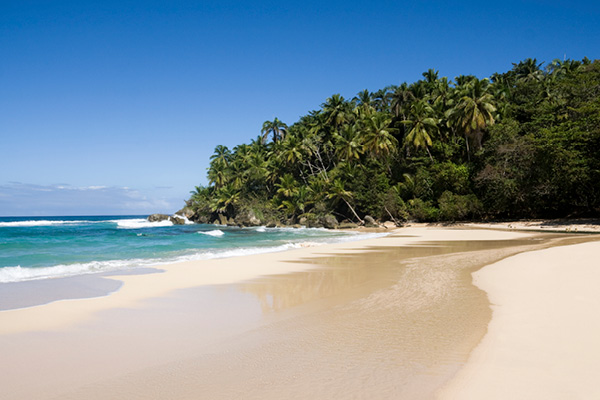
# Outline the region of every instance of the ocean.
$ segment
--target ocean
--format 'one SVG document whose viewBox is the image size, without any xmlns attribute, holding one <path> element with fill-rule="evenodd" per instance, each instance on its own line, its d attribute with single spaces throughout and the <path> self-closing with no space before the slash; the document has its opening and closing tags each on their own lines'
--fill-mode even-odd
<svg viewBox="0 0 600 400">
<path fill-rule="evenodd" d="M 168 221 L 153 223 L 147 221 L 146 216 L 102 216 L 0 217 L 0 283 L 16 282 L 130 269 L 182 261 L 228 257 L 287 250 L 305 245 L 349 241 L 382 235 L 308 228 L 271 228 L 261 227 L 245 228 L 189 223 L 182 225 L 173 225 Z"/>
</svg>

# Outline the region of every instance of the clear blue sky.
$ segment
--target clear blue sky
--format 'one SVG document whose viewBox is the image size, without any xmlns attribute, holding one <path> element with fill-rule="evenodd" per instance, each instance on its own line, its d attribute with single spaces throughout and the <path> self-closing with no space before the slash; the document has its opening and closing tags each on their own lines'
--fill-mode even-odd
<svg viewBox="0 0 600 400">
<path fill-rule="evenodd" d="M 511 68 L 511 64 L 529 57 L 548 62 L 555 58 L 599 58 L 600 41 L 600 4 L 596 2 L 370 1 L 254 1 L 36 1 L 0 1 L 0 215 L 138 214 L 176 211 L 196 184 L 206 184 L 206 170 L 210 155 L 217 144 L 233 146 L 258 136 L 263 121 L 277 117 L 290 125 L 335 92 L 350 98 L 363 89 L 376 90 L 390 84 L 416 81 L 427 68 L 439 69 L 441 77 L 472 73 L 482 78 Z"/>
</svg>

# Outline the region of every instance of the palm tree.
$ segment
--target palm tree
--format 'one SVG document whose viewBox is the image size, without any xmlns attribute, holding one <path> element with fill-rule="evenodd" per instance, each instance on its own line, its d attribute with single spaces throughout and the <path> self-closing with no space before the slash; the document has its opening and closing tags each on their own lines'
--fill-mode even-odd
<svg viewBox="0 0 600 400">
<path fill-rule="evenodd" d="M 363 148 L 357 128 L 356 124 L 351 124 L 342 128 L 339 134 L 338 133 L 334 134 L 335 144 L 335 152 L 338 160 L 347 161 L 358 160 L 363 152 Z"/>
<path fill-rule="evenodd" d="M 490 125 L 494 125 L 494 117 L 493 113 L 496 111 L 495 102 L 492 94 L 488 92 L 489 85 L 487 79 L 481 80 L 476 79 L 467 85 L 467 94 L 463 95 L 455 108 L 448 110 L 447 115 L 450 123 L 454 123 L 465 135 L 467 148 L 467 152 L 469 155 L 469 140 L 475 140 L 476 149 L 481 147 L 483 131 Z"/>
<path fill-rule="evenodd" d="M 334 94 L 330 98 L 326 98 L 326 103 L 322 104 L 322 108 L 326 123 L 333 126 L 336 130 L 345 123 L 351 120 L 352 116 L 352 106 L 339 94 Z"/>
<path fill-rule="evenodd" d="M 277 193 L 287 198 L 291 198 L 298 193 L 298 186 L 296 181 L 291 174 L 286 174 L 278 179 L 280 182 L 276 185 L 278 188 Z"/>
<path fill-rule="evenodd" d="M 390 154 L 391 152 L 395 151 L 397 144 L 397 139 L 391 134 L 398 129 L 390 127 L 392 121 L 391 117 L 387 114 L 379 112 L 368 118 L 361 121 L 363 128 L 363 140 L 365 149 L 377 157 Z"/>
<path fill-rule="evenodd" d="M 391 91 L 391 87 L 387 87 L 379 90 L 373 93 L 372 96 L 374 100 L 374 106 L 377 111 L 384 112 L 388 112 L 390 104 L 392 92 Z"/>
<path fill-rule="evenodd" d="M 219 145 L 215 147 L 214 154 L 210 156 L 210 160 L 215 163 L 220 163 L 224 165 L 224 166 L 228 166 L 230 157 L 231 157 L 231 153 L 227 146 Z"/>
<path fill-rule="evenodd" d="M 526 60 L 522 61 L 517 64 L 513 63 L 513 70 L 517 79 L 517 80 L 525 82 L 541 81 L 544 77 L 543 71 L 541 69 L 543 62 L 538 64 L 536 59 L 527 58 Z"/>
<path fill-rule="evenodd" d="M 433 117 L 434 111 L 430 105 L 425 101 L 421 100 L 414 103 L 411 108 L 409 118 L 405 121 L 402 122 L 410 127 L 410 131 L 405 138 L 405 142 L 417 148 L 425 148 L 432 162 L 434 161 L 428 147 L 432 145 L 432 135 L 439 130 L 438 129 L 439 120 Z"/>
<path fill-rule="evenodd" d="M 208 176 L 210 184 L 214 184 L 215 188 L 219 188 L 223 186 L 228 183 L 229 179 L 228 169 L 224 163 L 216 162 L 212 162 L 208 169 Z"/>
<path fill-rule="evenodd" d="M 358 215 L 354 209 L 348 201 L 352 199 L 353 195 L 351 192 L 346 190 L 343 183 L 340 179 L 335 179 L 330 186 L 327 196 L 328 199 L 333 200 L 334 204 L 342 200 L 352 212 L 357 219 L 362 223 L 365 223 Z"/>
<path fill-rule="evenodd" d="M 358 108 L 359 107 L 364 109 L 368 109 L 373 107 L 373 99 L 371 93 L 366 89 L 360 92 L 351 100 L 356 103 Z"/>
<path fill-rule="evenodd" d="M 239 202 L 240 196 L 240 191 L 236 189 L 231 185 L 226 185 L 216 191 L 216 196 L 213 197 L 213 201 L 211 206 L 213 210 L 219 213 L 227 213 L 228 211 L 232 211 L 233 207 Z"/>
<path fill-rule="evenodd" d="M 402 116 L 402 120 L 406 120 L 406 116 L 405 112 L 409 105 L 415 98 L 412 91 L 409 88 L 407 83 L 403 82 L 401 85 L 397 86 L 395 90 L 392 94 L 391 101 L 391 109 L 394 116 L 398 118 L 398 117 Z"/>
<path fill-rule="evenodd" d="M 281 148 L 279 153 L 279 157 L 286 163 L 290 165 L 293 165 L 299 162 L 303 159 L 302 148 L 302 141 L 298 136 L 294 135 L 288 135 L 281 143 Z"/>
<path fill-rule="evenodd" d="M 287 131 L 288 126 L 277 118 L 272 121 L 264 121 L 261 131 L 262 137 L 261 142 L 265 145 L 267 142 L 268 137 L 271 133 L 273 136 L 273 143 L 283 139 Z"/>
</svg>

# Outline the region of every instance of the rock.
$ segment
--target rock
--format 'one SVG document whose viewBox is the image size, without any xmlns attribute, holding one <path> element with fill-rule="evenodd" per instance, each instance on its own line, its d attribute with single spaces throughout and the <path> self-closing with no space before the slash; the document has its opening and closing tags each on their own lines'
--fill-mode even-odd
<svg viewBox="0 0 600 400">
<path fill-rule="evenodd" d="M 253 210 L 250 210 L 239 213 L 235 218 L 235 223 L 240 226 L 258 226 L 262 225 L 262 224 L 261 220 L 257 218 Z"/>
<path fill-rule="evenodd" d="M 324 227 L 330 229 L 335 229 L 339 225 L 337 220 L 333 215 L 329 214 L 322 217 L 321 216 L 320 221 L 323 226 Z"/>
<path fill-rule="evenodd" d="M 268 228 L 274 228 L 278 226 L 278 223 L 274 221 L 271 221 L 266 224 L 267 229 Z"/>
<path fill-rule="evenodd" d="M 358 224 L 350 222 L 342 222 L 336 227 L 339 229 L 353 229 L 358 228 Z"/>
<path fill-rule="evenodd" d="M 152 214 L 146 219 L 150 222 L 159 222 L 170 219 L 170 216 L 165 214 Z"/>
<path fill-rule="evenodd" d="M 299 219 L 299 224 L 302 225 L 306 226 L 308 223 L 308 219 L 305 217 L 303 217 Z"/>
<path fill-rule="evenodd" d="M 207 224 L 209 223 L 209 219 L 208 217 L 204 215 L 200 215 L 200 216 L 195 215 L 193 221 L 197 223 L 203 224 Z"/>
<path fill-rule="evenodd" d="M 168 219 L 175 225 L 184 225 L 185 223 L 185 219 L 181 218 L 177 216 L 172 216 Z"/>
<path fill-rule="evenodd" d="M 293 228 L 302 228 L 302 226 L 298 224 L 294 224 L 290 226 Z"/>
<path fill-rule="evenodd" d="M 175 215 L 178 215 L 183 216 L 188 219 L 193 219 L 195 215 L 194 211 L 189 207 L 186 206 L 175 213 Z"/>
<path fill-rule="evenodd" d="M 228 223 L 228 219 L 225 215 L 221 214 L 218 214 L 219 224 L 223 225 L 227 225 Z"/>
<path fill-rule="evenodd" d="M 307 226 L 311 228 L 323 228 L 324 226 L 320 221 L 316 220 L 309 220 L 308 224 Z"/>
<path fill-rule="evenodd" d="M 373 217 L 367 215 L 367 216 L 364 217 L 364 223 L 365 227 L 378 227 L 378 225 L 374 219 Z"/>
<path fill-rule="evenodd" d="M 216 219 L 211 223 L 215 225 L 221 224 L 220 223 L 220 221 Z"/>
</svg>

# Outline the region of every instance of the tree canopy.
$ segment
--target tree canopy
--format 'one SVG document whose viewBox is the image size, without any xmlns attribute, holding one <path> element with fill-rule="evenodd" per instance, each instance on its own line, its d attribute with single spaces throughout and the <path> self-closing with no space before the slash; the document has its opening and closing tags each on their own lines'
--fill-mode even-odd
<svg viewBox="0 0 600 400">
<path fill-rule="evenodd" d="M 209 186 L 195 188 L 187 205 L 211 222 L 219 213 L 231 217 L 248 208 L 279 221 L 292 222 L 321 215 L 333 215 L 339 220 L 362 222 L 366 214 L 378 219 L 437 221 L 444 220 L 597 216 L 600 212 L 600 61 L 555 60 L 545 66 L 533 58 L 514 64 L 511 70 L 483 79 L 464 74 L 451 80 L 431 68 L 416 82 L 389 86 L 376 91 L 362 90 L 350 101 L 336 93 L 326 99 L 319 109 L 310 112 L 289 126 L 277 118 L 264 123 L 257 139 L 230 149 L 217 145 L 208 170 Z"/>
</svg>

